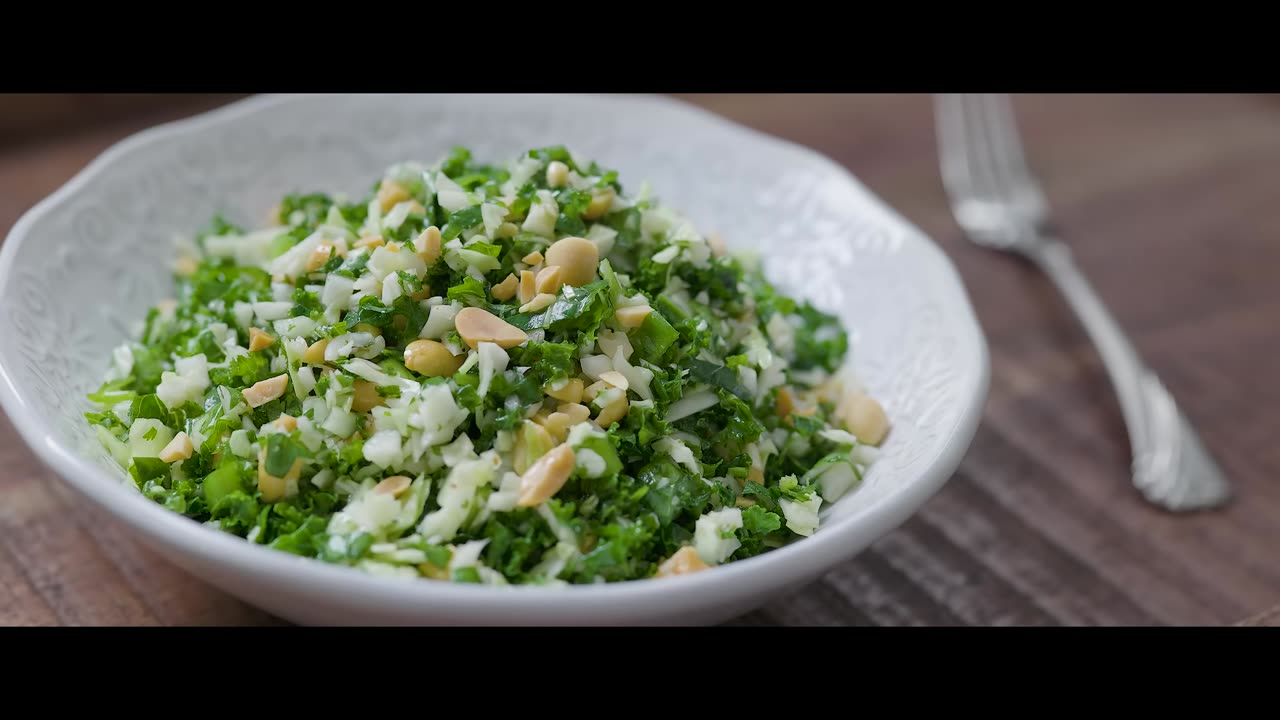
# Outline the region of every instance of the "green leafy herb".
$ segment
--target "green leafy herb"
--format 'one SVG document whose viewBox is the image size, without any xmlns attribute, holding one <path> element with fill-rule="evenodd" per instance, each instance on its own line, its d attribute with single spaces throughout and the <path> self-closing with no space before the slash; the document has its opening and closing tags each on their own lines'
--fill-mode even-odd
<svg viewBox="0 0 1280 720">
<path fill-rule="evenodd" d="M 545 329 L 558 332 L 587 329 L 597 327 L 605 317 L 612 314 L 612 306 L 608 291 L 608 283 L 601 279 L 587 284 L 579 288 L 566 289 L 559 298 L 542 312 L 534 314 L 518 314 L 506 319 L 509 323 L 524 330 Z"/>
<path fill-rule="evenodd" d="M 472 206 L 452 214 L 447 223 L 441 230 L 442 239 L 447 242 L 459 236 L 462 232 L 480 224 L 483 218 L 480 206 Z"/>
<path fill-rule="evenodd" d="M 269 474 L 278 477 L 285 477 L 289 472 L 297 459 L 311 457 L 311 453 L 298 441 L 283 433 L 277 433 L 267 436 L 266 443 L 266 469 Z"/>
<path fill-rule="evenodd" d="M 690 376 L 696 380 L 726 390 L 741 400 L 749 403 L 753 400 L 752 395 L 740 384 L 738 372 L 728 367 L 718 365 L 694 358 L 687 358 L 684 365 L 690 372 Z"/>
</svg>

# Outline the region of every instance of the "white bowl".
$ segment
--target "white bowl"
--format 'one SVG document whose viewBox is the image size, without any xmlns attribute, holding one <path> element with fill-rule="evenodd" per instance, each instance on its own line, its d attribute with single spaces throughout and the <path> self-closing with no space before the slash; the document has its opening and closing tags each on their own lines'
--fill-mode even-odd
<svg viewBox="0 0 1280 720">
<path fill-rule="evenodd" d="M 346 96 L 261 97 L 142 132 L 116 145 L 19 220 L 0 251 L 0 399 L 25 442 L 75 489 L 134 530 L 163 556 L 200 578 L 283 618 L 305 624 L 617 624 L 708 623 L 726 620 L 817 578 L 903 522 L 942 486 L 957 466 L 978 425 L 988 386 L 988 350 L 958 274 L 939 248 L 836 164 L 812 151 L 769 137 L 673 100 L 646 97 L 512 96 Z M 561 143 L 618 171 L 626 188 L 648 179 L 658 196 L 737 246 L 759 248 L 771 277 L 785 289 L 839 314 L 851 332 L 852 363 L 872 394 L 883 401 L 894 428 L 863 485 L 827 509 L 817 534 L 763 555 L 684 577 L 565 588 L 507 588 L 381 578 L 268 549 L 201 525 L 130 491 L 82 418 L 113 349 L 153 303 L 169 294 L 173 235 L 193 233 L 220 210 L 241 223 L 254 224 L 281 195 L 295 191 L 363 192 L 386 166 L 406 158 L 431 162 L 456 144 L 468 145 L 481 158 L 506 158 L 527 148 Z"/>
</svg>

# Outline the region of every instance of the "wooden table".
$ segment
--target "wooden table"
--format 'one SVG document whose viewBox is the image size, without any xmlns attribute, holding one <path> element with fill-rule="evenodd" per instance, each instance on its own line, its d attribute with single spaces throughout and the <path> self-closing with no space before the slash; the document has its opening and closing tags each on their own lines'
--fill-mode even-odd
<svg viewBox="0 0 1280 720">
<path fill-rule="evenodd" d="M 1029 96 L 1016 99 L 1032 159 L 1079 263 L 1185 409 L 1236 484 L 1239 500 L 1223 512 L 1174 518 L 1141 502 L 1127 481 L 1128 447 L 1121 416 L 1093 348 L 1045 279 L 1014 260 L 965 243 L 948 213 L 937 170 L 930 101 L 923 96 L 727 96 L 689 98 L 731 118 L 828 153 L 941 244 L 963 274 L 992 348 L 993 376 L 984 422 L 957 475 L 916 517 L 826 578 L 735 622 L 740 624 L 1115 625 L 1280 623 L 1280 611 L 1264 612 L 1280 600 L 1280 442 L 1280 386 L 1273 369 L 1280 350 L 1280 241 L 1280 100 L 1262 96 Z M 280 622 L 171 567 L 133 540 L 127 531 L 80 501 L 22 445 L 7 419 L 0 422 L 0 624 L 259 624 Z M 109 144 L 140 128 L 223 103 L 226 98 L 207 98 L 0 149 L 0 228 L 7 230 L 22 212 L 66 180 Z"/>
</svg>

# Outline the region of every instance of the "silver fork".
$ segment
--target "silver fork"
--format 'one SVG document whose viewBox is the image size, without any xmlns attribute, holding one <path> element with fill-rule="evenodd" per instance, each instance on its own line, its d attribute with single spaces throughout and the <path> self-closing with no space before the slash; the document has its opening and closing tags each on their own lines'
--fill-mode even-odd
<svg viewBox="0 0 1280 720">
<path fill-rule="evenodd" d="M 936 116 L 942 175 L 955 218 L 968 237 L 977 244 L 1019 254 L 1035 263 L 1053 280 L 1096 345 L 1119 399 L 1130 439 L 1133 483 L 1147 500 L 1172 512 L 1208 509 L 1225 504 L 1232 496 L 1227 480 L 1176 403 L 1153 372 L 1146 367 L 1125 334 L 1071 258 L 1068 247 L 1053 234 L 1048 222 L 1048 207 L 1042 192 L 1027 167 L 1009 98 L 1004 95 L 936 95 Z"/>
</svg>

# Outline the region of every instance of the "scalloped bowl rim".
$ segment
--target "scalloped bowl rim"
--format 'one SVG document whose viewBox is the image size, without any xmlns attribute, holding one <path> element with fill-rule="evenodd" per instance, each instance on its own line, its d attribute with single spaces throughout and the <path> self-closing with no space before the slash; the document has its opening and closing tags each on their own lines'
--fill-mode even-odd
<svg viewBox="0 0 1280 720">
<path fill-rule="evenodd" d="M 779 588 L 824 573 L 904 522 L 943 486 L 958 466 L 979 425 L 989 385 L 989 350 L 958 270 L 937 244 L 866 188 L 846 168 L 812 149 L 750 128 L 682 101 L 658 96 L 609 95 L 610 102 L 663 104 L 706 122 L 713 121 L 755 143 L 771 143 L 832 171 L 920 244 L 939 279 L 950 285 L 949 320 L 963 327 L 966 373 L 957 401 L 965 406 L 928 468 L 917 477 L 897 479 L 902 484 L 879 502 L 782 548 L 677 579 L 645 579 L 554 588 L 515 585 L 504 587 L 385 578 L 256 545 L 193 521 L 127 489 L 101 467 L 59 442 L 0 361 L 0 402 L 21 437 L 45 463 L 84 496 L 152 542 L 168 544 L 175 551 L 215 566 L 235 565 L 238 572 L 287 579 L 300 591 L 322 588 L 329 597 L 351 605 L 381 607 L 403 615 L 449 607 L 446 611 L 492 621 L 513 610 L 534 621 L 587 621 L 602 614 L 600 603 L 610 601 L 608 616 L 678 615 L 682 607 L 692 611 L 707 604 L 698 598 L 732 597 Z M 257 95 L 190 117 L 156 125 L 117 141 L 58 189 L 23 214 L 0 247 L 0 289 L 8 282 L 19 245 L 28 239 L 30 228 L 120 159 L 166 137 L 194 135 L 213 125 L 247 119 L 264 109 L 314 95 Z"/>
</svg>

